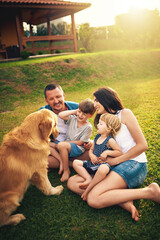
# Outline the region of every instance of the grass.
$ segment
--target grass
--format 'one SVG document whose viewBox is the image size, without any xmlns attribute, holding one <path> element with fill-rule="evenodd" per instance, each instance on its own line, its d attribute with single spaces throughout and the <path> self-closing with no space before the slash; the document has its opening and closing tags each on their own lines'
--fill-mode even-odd
<svg viewBox="0 0 160 240">
<path fill-rule="evenodd" d="M 43 96 L 43 90 L 46 84 L 55 81 L 62 85 L 66 95 L 66 100 L 79 101 L 88 97 L 92 98 L 92 94 L 98 87 L 105 86 L 109 86 L 117 90 L 126 108 L 130 108 L 136 116 L 149 145 L 148 151 L 146 152 L 148 161 L 148 174 L 146 180 L 142 186 L 146 186 L 154 181 L 160 184 L 160 160 L 159 149 L 160 145 L 159 141 L 160 99 L 160 60 L 160 50 L 148 51 L 115 51 L 87 54 L 82 54 L 55 57 L 44 59 L 37 59 L 18 62 L 5 64 L 0 64 L 0 89 L 1 93 L 0 110 L 0 143 L 2 140 L 3 135 L 22 122 L 25 116 L 34 111 L 38 110 L 45 102 Z M 0 229 L 0 239 L 5 240 L 34 240 L 42 240 L 59 239 L 76 240 L 89 239 L 129 240 L 131 239 L 160 240 L 160 206 L 157 204 L 148 200 L 138 200 L 134 202 L 141 215 L 139 222 L 135 223 L 131 218 L 130 214 L 117 206 L 97 210 L 90 207 L 75 194 L 68 190 L 64 182 L 64 192 L 59 196 L 54 196 L 46 197 L 37 189 L 33 186 L 29 187 L 20 206 L 17 210 L 18 213 L 23 212 L 27 219 L 16 226 L 7 226 Z M 53 186 L 61 184 L 57 169 L 53 171 L 49 173 L 49 178 Z M 92 138 L 94 138 L 96 131 L 94 130 Z M 75 174 L 73 170 L 71 174 Z M 91 122 L 93 125 L 93 118 Z"/>
</svg>

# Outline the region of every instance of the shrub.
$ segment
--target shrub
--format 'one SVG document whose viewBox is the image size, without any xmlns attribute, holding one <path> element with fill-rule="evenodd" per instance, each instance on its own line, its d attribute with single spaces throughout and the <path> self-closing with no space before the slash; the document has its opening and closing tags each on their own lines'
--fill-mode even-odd
<svg viewBox="0 0 160 240">
<path fill-rule="evenodd" d="M 89 23 L 84 23 L 86 24 L 82 24 L 80 25 L 79 34 L 80 39 L 82 42 L 83 46 L 87 51 L 88 52 L 92 52 L 94 50 L 95 44 L 94 32 L 92 28 L 90 27 Z"/>
<path fill-rule="evenodd" d="M 86 53 L 86 49 L 85 48 L 81 48 L 79 49 L 80 53 Z"/>
<path fill-rule="evenodd" d="M 57 49 L 56 51 L 55 49 L 55 53 L 61 53 L 61 51 Z"/>
<path fill-rule="evenodd" d="M 24 59 L 27 59 L 30 55 L 30 53 L 26 51 L 22 51 L 20 54 L 20 57 Z"/>
</svg>

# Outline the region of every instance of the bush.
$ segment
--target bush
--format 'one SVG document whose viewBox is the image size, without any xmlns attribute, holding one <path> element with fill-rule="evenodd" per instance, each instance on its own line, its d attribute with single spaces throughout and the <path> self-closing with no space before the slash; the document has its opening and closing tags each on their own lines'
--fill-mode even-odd
<svg viewBox="0 0 160 240">
<path fill-rule="evenodd" d="M 20 57 L 24 59 L 27 59 L 30 55 L 30 53 L 26 51 L 22 51 L 20 54 Z"/>
<path fill-rule="evenodd" d="M 86 24 L 81 24 L 80 27 L 79 32 L 79 36 L 83 46 L 87 51 L 88 52 L 92 52 L 94 49 L 95 45 L 95 41 L 94 32 L 93 30 L 88 23 L 84 23 Z"/>
<path fill-rule="evenodd" d="M 79 49 L 80 53 L 86 53 L 86 49 L 85 48 L 81 48 Z"/>
<path fill-rule="evenodd" d="M 55 53 L 61 53 L 61 51 L 57 49 L 56 51 L 55 49 Z"/>
</svg>

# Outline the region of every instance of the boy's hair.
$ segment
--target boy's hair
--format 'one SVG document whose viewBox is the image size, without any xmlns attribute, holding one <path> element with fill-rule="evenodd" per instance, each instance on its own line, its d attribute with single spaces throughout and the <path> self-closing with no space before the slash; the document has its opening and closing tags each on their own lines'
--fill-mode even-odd
<svg viewBox="0 0 160 240">
<path fill-rule="evenodd" d="M 63 91 L 60 85 L 59 85 L 55 83 L 51 83 L 53 84 L 49 84 L 45 87 L 44 92 L 45 99 L 46 97 L 47 99 L 46 92 L 47 91 L 53 90 L 57 88 L 61 91 L 63 92 Z"/>
<path fill-rule="evenodd" d="M 107 126 L 110 130 L 110 136 L 111 134 L 114 138 L 119 131 L 121 127 L 121 123 L 118 117 L 115 115 L 107 113 L 105 113 L 100 116 L 100 120 L 105 122 Z"/>
<path fill-rule="evenodd" d="M 92 115 L 96 112 L 95 111 L 94 102 L 90 99 L 86 99 L 82 101 L 79 103 L 79 109 L 84 113 L 88 114 L 88 113 Z"/>
</svg>

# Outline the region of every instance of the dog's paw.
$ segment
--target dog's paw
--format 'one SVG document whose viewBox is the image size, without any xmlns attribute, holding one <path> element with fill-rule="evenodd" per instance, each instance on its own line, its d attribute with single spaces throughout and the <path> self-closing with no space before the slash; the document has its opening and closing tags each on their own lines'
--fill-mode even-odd
<svg viewBox="0 0 160 240">
<path fill-rule="evenodd" d="M 52 194 L 53 195 L 57 195 L 61 194 L 62 190 L 63 192 L 64 187 L 61 185 L 60 185 L 56 187 L 52 187 L 51 195 Z"/>
<path fill-rule="evenodd" d="M 20 223 L 21 221 L 26 219 L 23 214 L 14 214 L 16 215 L 12 215 L 10 218 L 10 224 L 16 225 Z"/>
</svg>

